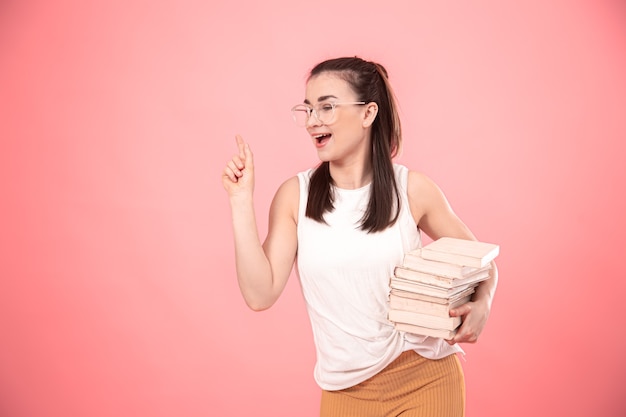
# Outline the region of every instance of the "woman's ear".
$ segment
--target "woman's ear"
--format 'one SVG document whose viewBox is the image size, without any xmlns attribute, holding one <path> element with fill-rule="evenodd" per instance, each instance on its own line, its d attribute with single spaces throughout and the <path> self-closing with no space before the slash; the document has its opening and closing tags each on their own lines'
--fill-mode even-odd
<svg viewBox="0 0 626 417">
<path fill-rule="evenodd" d="M 366 109 L 365 110 L 365 117 L 363 120 L 363 127 L 365 128 L 370 127 L 373 123 L 377 115 L 378 111 L 378 107 L 377 103 L 373 102 L 370 102 L 365 105 Z"/>
</svg>

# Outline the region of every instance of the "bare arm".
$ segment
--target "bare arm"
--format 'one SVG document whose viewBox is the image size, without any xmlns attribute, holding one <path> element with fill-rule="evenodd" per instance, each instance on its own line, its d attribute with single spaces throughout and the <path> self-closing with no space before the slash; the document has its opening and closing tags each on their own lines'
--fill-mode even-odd
<svg viewBox="0 0 626 417">
<path fill-rule="evenodd" d="M 408 188 L 411 211 L 419 228 L 434 240 L 443 237 L 452 237 L 473 240 L 477 240 L 470 230 L 453 211 L 443 193 L 435 183 L 423 174 L 411 171 L 409 175 Z M 480 283 L 470 302 L 451 310 L 450 316 L 463 316 L 463 323 L 456 335 L 449 343 L 467 342 L 472 343 L 476 342 L 485 325 L 489 315 L 498 280 L 498 274 L 495 262 L 493 262 L 490 272 L 490 278 Z"/>
<path fill-rule="evenodd" d="M 278 190 L 271 205 L 268 234 L 264 244 L 260 244 L 253 202 L 254 178 L 253 156 L 249 147 L 240 136 L 237 136 L 238 153 L 228 163 L 223 172 L 222 179 L 224 187 L 229 196 L 235 245 L 235 253 L 237 276 L 240 289 L 245 301 L 250 308 L 257 311 L 271 307 L 283 291 L 294 264 L 297 247 L 296 220 L 299 186 L 296 176 L 285 182 Z"/>
</svg>

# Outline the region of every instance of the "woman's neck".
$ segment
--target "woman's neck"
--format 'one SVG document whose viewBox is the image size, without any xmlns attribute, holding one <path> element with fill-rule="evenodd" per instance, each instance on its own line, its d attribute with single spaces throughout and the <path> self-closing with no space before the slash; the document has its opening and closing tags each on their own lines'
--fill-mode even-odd
<svg viewBox="0 0 626 417">
<path fill-rule="evenodd" d="M 329 166 L 329 171 L 334 183 L 338 188 L 347 189 L 357 189 L 363 187 L 372 182 L 373 174 L 371 164 L 358 163 L 350 164 L 339 164 L 331 162 Z"/>
</svg>

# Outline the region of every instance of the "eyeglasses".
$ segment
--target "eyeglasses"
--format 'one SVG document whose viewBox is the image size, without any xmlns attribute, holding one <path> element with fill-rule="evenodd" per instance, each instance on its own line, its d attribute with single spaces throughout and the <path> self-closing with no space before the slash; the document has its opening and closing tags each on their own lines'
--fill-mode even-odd
<svg viewBox="0 0 626 417">
<path fill-rule="evenodd" d="M 301 127 L 305 127 L 312 114 L 321 124 L 331 124 L 334 120 L 336 106 L 349 105 L 363 105 L 367 103 L 360 101 L 358 102 L 335 102 L 323 103 L 315 108 L 305 104 L 299 104 L 293 107 L 291 110 L 293 118 L 296 124 Z"/>
</svg>

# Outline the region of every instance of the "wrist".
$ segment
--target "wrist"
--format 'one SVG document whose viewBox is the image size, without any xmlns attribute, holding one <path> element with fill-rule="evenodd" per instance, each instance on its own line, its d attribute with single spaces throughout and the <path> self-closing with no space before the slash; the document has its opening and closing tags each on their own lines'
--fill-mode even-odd
<svg viewBox="0 0 626 417">
<path fill-rule="evenodd" d="M 239 192 L 234 192 L 228 195 L 231 202 L 249 202 L 253 200 L 253 192 L 251 191 L 237 191 Z"/>
</svg>

